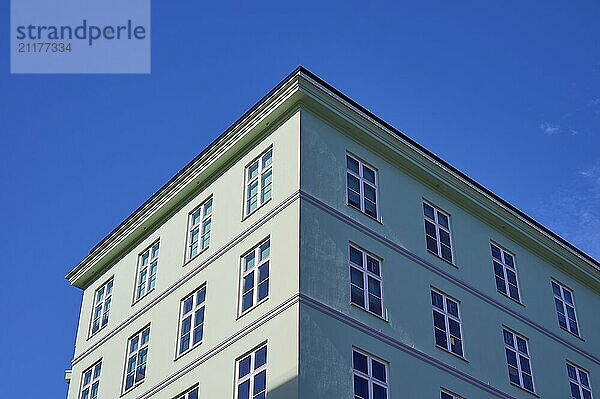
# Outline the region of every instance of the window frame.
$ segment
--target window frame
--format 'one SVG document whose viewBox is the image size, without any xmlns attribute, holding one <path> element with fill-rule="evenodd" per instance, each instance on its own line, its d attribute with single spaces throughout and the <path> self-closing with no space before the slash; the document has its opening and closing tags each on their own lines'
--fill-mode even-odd
<svg viewBox="0 0 600 399">
<path fill-rule="evenodd" d="M 509 383 L 531 393 L 536 394 L 535 386 L 536 387 L 533 371 L 532 357 L 529 346 L 529 339 L 525 336 L 511 329 L 506 326 L 502 326 L 502 338 L 504 346 L 505 357 L 508 371 Z M 519 379 L 519 384 L 510 379 L 510 367 L 516 368 L 509 363 L 507 350 L 513 351 L 517 361 L 517 372 Z M 531 378 L 532 391 L 524 386 L 523 374 L 528 374 Z M 523 371 L 521 358 L 523 357 L 529 362 L 529 373 Z M 525 347 L 527 354 L 519 349 L 517 338 L 519 338 L 525 342 Z M 513 345 L 511 346 L 505 341 L 505 332 L 511 334 L 512 336 Z"/>
<path fill-rule="evenodd" d="M 85 399 L 97 399 L 99 396 L 99 392 L 100 380 L 102 368 L 102 363 L 103 359 L 101 358 L 95 362 L 91 366 L 87 368 L 81 373 L 81 377 L 79 393 L 78 398 L 80 399 L 84 398 L 83 394 L 86 389 L 89 389 L 89 396 Z M 97 394 L 95 398 L 91 396 L 92 389 L 95 383 L 97 383 Z M 90 374 L 90 379 L 89 383 L 85 384 L 85 376 L 89 370 Z M 97 376 L 95 375 L 96 367 L 100 366 L 100 370 Z"/>
<path fill-rule="evenodd" d="M 346 205 L 381 223 L 380 201 L 379 188 L 379 170 L 361 158 L 348 151 L 345 154 L 345 182 L 346 188 L 345 193 L 345 199 Z M 375 195 L 375 216 L 371 215 L 366 212 L 365 204 L 364 183 L 374 189 Z M 360 203 L 358 207 L 350 202 L 348 198 L 350 190 L 356 194 L 356 190 L 351 190 L 348 184 L 348 175 L 350 174 L 359 181 L 359 190 L 358 194 Z M 374 183 L 364 178 L 364 166 L 373 171 L 374 175 Z M 348 158 L 349 158 L 357 162 L 359 171 L 358 174 L 348 167 Z"/>
<path fill-rule="evenodd" d="M 234 365 L 235 365 L 234 376 L 234 398 L 239 399 L 239 391 L 240 385 L 249 380 L 249 386 L 250 398 L 252 398 L 256 395 L 260 394 L 264 392 L 266 398 L 268 391 L 268 365 L 269 357 L 268 342 L 265 341 L 236 359 Z M 265 389 L 257 394 L 254 393 L 255 378 L 264 371 L 265 373 Z M 239 376 L 240 367 L 240 363 L 250 357 L 250 369 L 248 373 L 242 377 Z M 256 362 L 255 364 L 256 354 L 264 348 L 265 350 L 265 363 L 256 368 Z"/>
<path fill-rule="evenodd" d="M 385 320 L 386 311 L 384 303 L 384 297 L 383 276 L 382 267 L 383 259 L 380 257 L 370 252 L 351 242 L 349 242 L 348 249 L 348 262 L 350 277 L 349 281 L 350 285 L 350 303 L 376 316 Z M 370 277 L 379 282 L 380 290 L 380 298 L 381 314 L 379 314 L 370 309 L 368 282 L 369 277 Z M 363 288 L 357 287 L 363 291 L 363 306 L 353 301 L 352 296 L 352 288 L 357 285 L 352 283 L 352 269 L 358 270 L 362 276 Z M 378 262 L 379 268 L 379 276 L 368 269 L 367 260 L 368 257 Z M 362 259 L 362 266 L 352 262 L 351 257 L 352 248 L 360 252 Z"/>
<path fill-rule="evenodd" d="M 199 396 L 199 384 L 195 384 L 195 385 L 187 389 L 181 393 L 175 396 L 173 399 L 187 399 L 191 398 L 189 396 L 192 392 L 196 391 L 196 398 L 200 397 Z"/>
<path fill-rule="evenodd" d="M 520 304 L 523 304 L 519 282 L 519 278 L 517 270 L 516 259 L 515 254 L 509 251 L 504 247 L 492 240 L 490 240 L 490 254 L 491 256 L 494 275 L 494 280 L 497 291 L 502 295 Z M 514 298 L 510 293 L 510 284 L 508 277 L 508 268 L 515 274 L 516 287 L 518 298 Z M 504 288 L 507 292 L 502 292 L 498 287 L 497 278 L 499 277 L 496 273 L 494 262 L 498 263 L 502 267 Z M 501 259 L 494 257 L 492 247 L 496 247 L 500 252 Z M 505 261 L 507 253 L 513 260 L 513 266 L 511 266 Z"/>
<path fill-rule="evenodd" d="M 567 375 L 569 385 L 569 389 L 571 393 L 571 397 L 573 397 L 572 391 L 573 387 L 572 386 L 573 384 L 577 386 L 580 398 L 584 399 L 583 391 L 585 390 L 589 391 L 590 395 L 590 399 L 593 399 L 593 392 L 590 374 L 590 372 L 582 367 L 568 360 L 566 361 Z M 580 377 L 581 373 L 585 374 L 587 379 L 588 384 L 586 387 L 582 382 Z M 576 379 L 572 378 L 569 373 L 569 366 L 575 369 Z"/>
<path fill-rule="evenodd" d="M 204 339 L 204 327 L 206 315 L 206 294 L 207 296 L 206 282 L 192 292 L 187 295 L 180 301 L 176 348 L 176 359 L 183 356 L 202 344 Z M 190 338 L 188 348 L 181 352 L 182 327 L 183 319 L 188 317 L 188 313 L 191 318 L 190 321 L 190 332 L 189 330 Z M 202 336 L 198 342 L 193 343 L 194 330 L 199 326 L 195 326 L 197 315 L 197 311 L 202 309 L 202 322 L 200 323 L 202 326 Z M 185 302 L 190 298 L 192 298 L 192 307 L 190 311 L 183 313 Z M 203 299 L 201 303 L 197 303 L 198 294 L 202 291 L 204 291 Z"/>
<path fill-rule="evenodd" d="M 214 208 L 214 202 L 213 195 L 210 195 L 191 211 L 188 213 L 187 220 L 186 242 L 185 251 L 185 261 L 186 263 L 192 260 L 208 249 L 210 245 L 210 240 L 212 233 L 212 219 Z M 194 219 L 193 215 L 200 210 L 199 223 L 193 224 Z M 208 234 L 208 244 L 203 248 L 204 238 Z M 193 242 L 194 232 L 197 228 L 198 231 L 197 236 L 197 240 Z M 195 243 L 196 247 L 196 253 L 192 256 L 192 247 Z M 210 202 L 210 213 L 207 214 L 206 209 Z M 207 230 L 205 224 L 208 220 L 208 228 Z"/>
<path fill-rule="evenodd" d="M 110 308 L 112 304 L 112 299 L 114 288 L 114 275 L 113 275 L 94 291 L 94 295 L 92 301 L 92 309 L 90 317 L 89 329 L 88 334 L 88 339 L 99 333 L 102 329 L 108 325 L 109 321 Z M 98 319 L 99 321 L 99 326 L 97 330 L 93 332 L 94 323 L 96 319 L 95 316 L 96 308 L 101 305 L 101 313 Z M 97 303 L 98 293 L 101 289 L 103 291 L 103 295 L 101 303 Z M 102 324 L 102 322 L 106 313 L 106 323 Z M 110 300 L 108 303 L 108 309 L 106 309 L 106 303 L 109 298 Z M 107 289 L 110 283 L 110 293 L 107 293 L 108 289 Z"/>
<path fill-rule="evenodd" d="M 464 334 L 462 326 L 462 321 L 461 302 L 453 297 L 433 287 L 430 287 L 430 300 L 432 312 L 432 323 L 434 335 L 434 342 L 436 347 L 443 350 L 464 360 L 466 360 L 464 340 Z M 436 329 L 440 329 L 435 325 L 435 312 L 437 312 L 444 317 L 444 331 L 446 342 L 446 347 L 438 344 L 436 336 Z M 456 337 L 460 340 L 460 346 L 461 354 L 457 353 L 452 350 L 452 342 L 454 337 L 450 331 L 450 319 L 458 324 L 460 337 Z M 433 293 L 439 294 L 442 298 L 443 304 L 443 310 L 433 304 Z M 458 316 L 451 314 L 448 310 L 448 299 L 456 304 Z"/>
<path fill-rule="evenodd" d="M 424 198 L 422 198 L 422 206 L 423 212 L 425 245 L 427 252 L 428 252 L 449 263 L 455 266 L 455 250 L 453 240 L 451 215 L 447 212 Z M 443 256 L 442 245 L 440 230 L 441 230 L 448 234 L 449 237 L 450 261 Z M 429 248 L 427 242 L 428 236 L 434 239 L 436 243 L 436 253 Z M 427 222 L 432 223 L 435 229 L 436 236 L 433 237 L 427 233 Z M 448 228 L 439 223 L 439 218 L 438 214 L 441 214 L 447 218 L 448 222 Z M 426 205 L 432 208 L 434 212 L 434 217 L 432 220 L 425 212 L 425 205 Z"/>
<path fill-rule="evenodd" d="M 251 249 L 241 256 L 239 286 L 238 294 L 239 298 L 238 303 L 238 318 L 243 316 L 251 311 L 269 299 L 270 291 L 270 280 L 272 267 L 271 250 L 271 237 L 268 236 Z M 250 275 L 253 272 L 253 286 L 252 284 L 253 296 L 252 305 L 246 309 L 243 309 L 244 303 L 244 296 L 249 290 L 245 291 L 244 283 L 246 276 Z M 258 286 L 266 282 L 267 286 L 267 293 L 265 297 L 259 300 L 259 291 Z M 254 254 L 254 264 L 249 270 L 244 270 L 246 258 L 252 254 Z M 267 264 L 267 276 L 264 280 L 259 280 L 259 268 Z M 261 260 L 261 247 L 267 243 L 269 244 L 269 252 L 267 257 Z"/>
<path fill-rule="evenodd" d="M 131 391 L 144 382 L 147 375 L 147 364 L 149 356 L 149 349 L 150 329 L 151 325 L 148 324 L 127 339 L 127 344 L 125 354 L 125 360 L 123 377 L 122 382 L 122 390 L 121 394 L 123 395 Z M 136 358 L 134 372 L 133 370 L 134 380 L 133 385 L 127 388 L 127 381 L 128 375 L 132 372 L 128 372 L 128 366 L 133 352 L 130 350 L 132 341 L 137 338 L 138 341 L 137 348 L 134 352 Z M 143 363 L 144 367 L 144 375 L 142 379 L 138 381 L 136 378 L 137 370 L 140 366 L 139 359 L 139 354 L 144 349 L 146 349 L 145 355 L 145 359 Z M 143 341 L 143 336 L 147 329 L 148 333 L 146 343 L 138 344 Z"/>
<path fill-rule="evenodd" d="M 155 288 L 159 263 L 160 249 L 160 238 L 155 240 L 151 244 L 138 254 L 137 261 L 136 272 L 134 282 L 134 291 L 133 304 L 135 304 L 152 292 Z M 146 270 L 144 281 L 144 293 L 138 297 L 138 295 L 141 284 L 140 283 L 140 275 L 143 270 Z M 143 255 L 148 252 L 149 255 L 147 264 L 143 264 L 144 260 Z M 154 274 L 149 273 L 154 262 L 156 262 Z M 153 256 L 153 251 L 155 246 L 158 246 L 157 256 Z M 150 287 L 151 282 L 154 284 Z"/>
<path fill-rule="evenodd" d="M 557 280 L 553 278 L 551 280 L 551 287 L 554 301 L 554 309 L 556 314 L 559 327 L 563 330 L 579 338 L 582 338 L 581 328 L 580 330 L 579 322 L 574 296 L 574 290 L 571 289 Z M 556 302 L 557 300 L 561 302 L 563 312 L 563 316 L 565 317 L 566 328 L 560 324 L 560 314 L 556 306 L 557 306 Z M 575 318 L 574 322 L 576 328 L 576 332 L 571 331 L 571 327 L 572 323 L 567 310 L 567 304 L 573 308 L 573 314 Z M 571 297 L 571 303 L 567 303 L 564 292 L 568 292 Z M 553 285 L 558 285 L 561 295 L 559 296 L 555 293 Z"/>
<path fill-rule="evenodd" d="M 386 399 L 391 397 L 390 393 L 389 368 L 389 362 L 370 353 L 356 347 L 352 347 L 352 356 L 351 360 L 352 366 L 351 370 L 352 376 L 353 394 L 353 398 L 361 398 L 356 395 L 355 386 L 355 378 L 358 377 L 367 380 L 368 399 L 373 399 L 373 385 L 378 385 L 386 390 Z M 362 371 L 355 368 L 354 363 L 354 352 L 367 357 L 367 372 L 366 374 Z M 374 361 L 383 365 L 385 372 L 385 377 L 386 381 L 382 381 L 373 376 L 373 369 L 372 362 Z"/>
<path fill-rule="evenodd" d="M 243 219 L 247 218 L 271 200 L 273 196 L 273 174 L 274 155 L 273 146 L 271 145 L 258 156 L 255 158 L 245 166 L 244 171 Z M 250 205 L 249 187 L 256 179 L 257 183 L 257 193 L 256 208 L 250 211 Z M 270 172 L 271 182 L 265 187 L 270 187 L 269 198 L 265 199 L 263 197 L 264 192 L 263 181 L 263 176 Z M 257 162 L 257 174 L 255 177 L 249 178 L 249 169 Z M 270 163 L 265 168 L 263 158 L 270 152 Z"/>
<path fill-rule="evenodd" d="M 444 388 L 441 388 L 440 391 L 440 399 L 447 399 L 449 398 L 444 398 L 443 395 L 446 395 L 450 397 L 449 399 L 465 399 L 451 391 Z"/>
</svg>

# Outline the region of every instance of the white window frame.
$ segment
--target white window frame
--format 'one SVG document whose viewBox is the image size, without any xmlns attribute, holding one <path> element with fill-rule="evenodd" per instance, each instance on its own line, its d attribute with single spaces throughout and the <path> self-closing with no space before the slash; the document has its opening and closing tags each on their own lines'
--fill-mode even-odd
<svg viewBox="0 0 600 399">
<path fill-rule="evenodd" d="M 590 373 L 586 370 L 579 366 L 567 360 L 566 364 L 567 368 L 567 374 L 569 381 L 569 389 L 573 398 L 573 389 L 574 387 L 578 390 L 580 398 L 584 399 L 584 392 L 589 393 L 589 398 L 593 399 L 593 391 L 591 385 Z M 569 367 L 573 368 L 575 372 L 575 378 L 572 377 L 569 372 Z M 583 380 L 582 375 L 585 375 L 585 379 L 587 380 L 587 386 Z"/>
<path fill-rule="evenodd" d="M 516 265 L 516 259 L 515 255 L 498 244 L 493 241 L 490 241 L 490 248 L 494 273 L 496 287 L 498 292 L 505 296 L 522 304 L 520 289 L 518 281 L 518 275 Z M 516 289 L 517 298 L 513 297 L 510 290 L 510 286 L 514 284 L 509 282 L 508 275 L 509 271 L 515 274 L 515 282 L 514 286 Z M 498 276 L 494 262 L 495 263 L 499 264 L 502 269 L 502 276 Z M 496 279 L 501 278 L 504 286 L 504 292 L 498 288 L 498 283 Z M 494 252 L 493 248 L 496 248 L 500 253 L 500 258 L 494 256 Z M 511 266 L 507 259 L 511 258 L 513 265 Z"/>
<path fill-rule="evenodd" d="M 373 385 L 378 385 L 386 390 L 386 398 L 390 398 L 389 366 L 388 362 L 355 347 L 352 347 L 352 363 L 353 385 L 354 388 L 354 379 L 357 377 L 367 380 L 368 388 L 368 399 L 373 399 Z M 354 366 L 354 352 L 355 352 L 367 357 L 367 373 L 357 369 Z M 373 378 L 372 365 L 373 361 L 383 365 L 385 369 L 385 377 L 386 381 L 382 381 L 374 377 Z M 354 398 L 361 398 L 355 394 L 353 387 L 353 389 Z"/>
<path fill-rule="evenodd" d="M 380 222 L 379 195 L 379 184 L 378 169 L 374 167 L 352 154 L 347 152 L 345 160 L 346 160 L 346 204 L 351 207 L 360 211 L 366 215 Z M 367 213 L 365 206 L 365 192 L 364 185 L 366 185 L 373 189 L 375 193 L 375 209 L 376 215 L 374 216 Z M 359 180 L 359 193 L 349 187 L 348 180 L 348 174 Z M 360 206 L 357 206 L 349 201 L 349 191 L 359 195 L 360 202 Z M 374 176 L 373 183 L 364 177 L 364 169 L 365 167 L 373 172 Z M 358 173 L 348 167 L 348 158 L 358 163 L 359 167 Z"/>
<path fill-rule="evenodd" d="M 579 326 L 574 296 L 574 291 L 567 287 L 563 284 L 554 279 L 551 280 L 551 285 L 554 298 L 554 303 L 560 328 L 578 337 L 581 337 L 581 332 Z M 565 319 L 566 327 L 562 326 L 560 323 L 560 316 L 561 312 Z M 572 307 L 573 311 L 574 321 L 568 314 L 568 307 Z M 560 294 L 555 293 L 554 284 L 559 288 Z M 557 300 L 561 304 L 562 312 L 557 309 L 558 305 Z M 567 300 L 565 292 L 571 297 L 571 302 Z M 572 331 L 574 324 L 576 332 Z"/>
<path fill-rule="evenodd" d="M 383 289 L 382 262 L 381 258 L 351 243 L 350 242 L 348 252 L 348 259 L 350 270 L 350 302 L 355 305 L 373 314 L 383 318 L 385 314 Z M 378 313 L 370 309 L 369 294 L 369 277 L 377 281 L 380 287 L 380 298 L 381 313 Z M 362 306 L 352 301 L 352 287 L 356 287 L 363 291 L 363 299 L 364 305 Z M 363 288 L 362 288 L 352 283 L 352 269 L 359 271 L 362 275 Z M 377 262 L 379 267 L 379 275 L 369 270 L 368 271 L 367 258 L 370 258 Z M 353 249 L 361 253 L 362 261 L 362 266 L 355 263 L 351 260 L 351 252 Z"/>
<path fill-rule="evenodd" d="M 460 306 L 462 304 L 458 300 L 432 287 L 430 295 L 432 310 L 434 337 L 434 342 L 436 346 L 452 354 L 465 359 L 464 339 Z M 435 311 L 444 317 L 444 330 L 446 341 L 446 345 L 445 347 L 437 343 L 436 334 L 436 329 L 440 329 L 435 324 Z M 453 336 L 450 331 L 450 321 L 452 320 L 458 324 L 460 337 Z M 443 310 L 433 304 L 433 293 L 442 296 Z M 455 338 L 460 339 L 460 347 L 461 353 L 457 353 L 452 350 L 452 343 L 455 342 Z M 455 302 L 458 316 L 452 314 L 448 309 L 448 301 Z"/>
<path fill-rule="evenodd" d="M 147 375 L 147 364 L 149 348 L 150 330 L 150 325 L 148 325 L 127 340 L 123 385 L 122 393 L 125 394 L 144 382 Z M 133 373 L 134 380 L 133 385 L 127 388 L 127 382 L 128 376 Z M 143 366 L 144 374 L 140 380 L 137 380 L 137 375 L 138 369 L 142 368 Z M 135 358 L 133 365 L 134 365 L 133 370 L 130 370 L 129 364 L 132 358 Z M 132 344 L 136 339 L 136 346 L 134 350 L 132 350 Z M 144 336 L 146 337 L 146 341 L 144 343 Z"/>
<path fill-rule="evenodd" d="M 186 247 L 186 261 L 191 260 L 209 248 L 212 224 L 212 213 L 214 206 L 213 196 L 211 196 L 188 214 L 187 244 Z"/>
<path fill-rule="evenodd" d="M 196 385 L 188 389 L 184 392 L 176 396 L 174 399 L 198 399 L 199 395 L 199 386 L 197 383 Z M 191 396 L 192 393 L 195 393 L 195 396 Z"/>
<path fill-rule="evenodd" d="M 442 388 L 441 387 L 440 394 L 440 399 L 464 399 L 464 398 L 446 389 Z M 449 397 L 449 398 L 443 396 L 445 395 Z"/>
<path fill-rule="evenodd" d="M 528 338 L 504 326 L 502 327 L 503 335 L 502 337 L 505 349 L 505 355 L 507 363 L 507 370 L 509 370 L 509 382 L 531 393 L 535 393 L 535 383 L 533 373 L 533 369 L 529 346 L 528 343 Z M 517 371 L 519 379 L 519 384 L 510 379 L 510 367 L 516 367 L 509 363 L 507 351 L 513 352 L 517 360 Z M 525 387 L 524 383 L 523 374 L 528 374 L 531 378 L 532 390 Z M 522 363 L 522 358 L 525 358 L 529 364 L 530 373 L 523 370 Z M 517 339 L 520 339 L 525 342 L 525 347 L 526 353 L 519 349 Z M 506 342 L 505 333 L 508 333 L 512 335 L 513 346 Z"/>
<path fill-rule="evenodd" d="M 204 334 L 205 313 L 206 301 L 206 284 L 205 284 L 182 299 L 180 303 L 177 346 L 177 357 L 181 356 L 189 352 L 203 342 Z M 190 330 L 186 333 L 189 337 L 188 348 L 182 351 L 181 346 L 183 336 L 183 322 L 189 317 L 190 319 Z M 197 328 L 202 328 L 200 340 L 195 343 L 193 343 Z M 191 309 L 185 313 L 185 308 L 186 302 L 191 299 Z M 197 324 L 200 310 L 202 317 L 202 321 Z M 202 300 L 200 302 L 198 297 L 201 293 Z"/>
<path fill-rule="evenodd" d="M 112 293 L 114 286 L 114 276 L 113 276 L 94 292 L 93 304 L 88 336 L 91 337 L 108 325 L 109 319 L 110 308 L 112 301 Z M 96 322 L 98 323 L 98 327 L 94 332 L 94 328 Z"/>
<path fill-rule="evenodd" d="M 247 381 L 249 381 L 249 385 L 250 399 L 264 392 L 266 398 L 268 390 L 267 380 L 268 370 L 267 366 L 269 357 L 267 343 L 263 343 L 251 351 L 238 358 L 235 363 L 235 399 L 239 399 L 239 390 L 240 386 Z M 265 390 L 255 394 L 254 391 L 255 378 L 264 371 L 265 373 Z M 239 376 L 240 364 L 245 359 L 250 358 L 250 369 L 249 373 L 241 377 Z M 264 348 L 266 353 L 265 363 L 256 368 L 255 367 L 256 354 Z"/>
<path fill-rule="evenodd" d="M 134 293 L 134 304 L 154 290 L 158 266 L 160 244 L 160 240 L 156 240 L 138 255 Z M 145 254 L 149 254 L 146 262 Z M 155 273 L 151 273 L 153 267 Z"/>
<path fill-rule="evenodd" d="M 426 247 L 427 251 L 452 264 L 454 264 L 454 258 L 455 260 L 452 232 L 452 223 L 450 214 L 444 211 L 423 198 L 423 211 L 425 230 Z M 442 244 L 440 231 L 447 233 L 449 237 L 449 245 Z M 431 250 L 427 243 L 427 237 L 431 237 L 436 243 L 436 251 Z M 431 236 L 427 231 L 427 222 L 433 224 L 435 231 L 435 236 Z M 443 256 L 442 245 L 449 248 L 450 252 L 450 261 Z M 432 208 L 434 212 L 434 218 L 432 218 L 425 213 L 425 206 L 428 206 Z M 448 223 L 447 227 L 439 222 L 439 216 L 440 214 L 446 217 Z"/>
<path fill-rule="evenodd" d="M 274 155 L 273 148 L 271 146 L 245 167 L 244 174 L 244 217 L 246 217 L 257 211 L 258 209 L 272 198 L 273 180 L 273 169 Z M 250 207 L 250 201 L 249 190 L 252 184 L 257 183 L 256 208 L 251 210 Z M 256 164 L 257 170 L 257 174 L 250 179 L 249 173 L 251 169 Z M 270 163 L 268 165 L 264 165 L 266 159 L 270 159 Z M 270 182 L 265 184 L 267 177 L 270 177 Z M 266 198 L 264 194 L 268 192 L 268 198 Z M 268 154 L 270 157 L 266 158 Z"/>
<path fill-rule="evenodd" d="M 270 236 L 261 242 L 251 250 L 245 253 L 241 258 L 240 278 L 239 297 L 238 315 L 241 316 L 249 312 L 268 299 L 270 291 L 270 278 L 272 266 L 271 257 L 271 245 Z M 244 301 L 244 295 L 251 290 L 245 290 L 245 278 L 253 273 L 252 291 L 252 304 L 248 309 L 243 309 Z M 259 285 L 263 284 L 267 284 L 267 293 L 265 297 L 259 299 Z M 246 260 L 250 255 L 254 255 L 254 265 L 247 270 L 244 270 L 246 265 Z M 267 277 L 261 281 L 259 278 L 259 269 L 266 265 L 267 269 Z M 261 259 L 261 249 L 265 244 L 269 244 L 269 251 L 267 256 L 263 259 Z"/>
<path fill-rule="evenodd" d="M 90 367 L 83 371 L 82 374 L 79 395 L 79 399 L 98 399 L 99 395 L 99 389 L 101 372 L 102 364 L 102 358 L 96 362 Z M 89 372 L 89 379 L 86 384 L 86 376 Z M 95 385 L 95 397 L 93 395 Z M 84 396 L 87 390 L 87 396 Z"/>
</svg>

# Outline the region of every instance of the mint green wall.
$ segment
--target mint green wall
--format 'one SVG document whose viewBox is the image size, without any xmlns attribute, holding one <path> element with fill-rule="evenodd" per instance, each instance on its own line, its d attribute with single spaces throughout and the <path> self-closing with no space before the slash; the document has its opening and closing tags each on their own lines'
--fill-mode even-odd
<svg viewBox="0 0 600 399">
<path fill-rule="evenodd" d="M 581 281 L 577 274 L 566 274 L 532 252 L 524 244 L 515 242 L 439 193 L 439 189 L 432 189 L 366 147 L 343 134 L 310 111 L 303 109 L 301 123 L 301 189 L 349 218 L 342 221 L 304 199 L 301 206 L 301 261 L 300 288 L 301 292 L 416 349 L 494 386 L 515 397 L 530 397 L 528 393 L 508 384 L 501 329 L 503 324 L 528 337 L 537 392 L 543 397 L 568 397 L 568 383 L 565 367 L 566 358 L 590 370 L 593 385 L 600 383 L 600 366 L 474 295 L 449 278 L 442 277 L 382 242 L 386 239 L 409 251 L 438 269 L 463 282 L 595 356 L 600 355 L 600 320 L 597 316 L 600 296 Z M 301 347 L 300 384 L 308 390 L 322 379 L 349 380 L 349 366 L 338 368 L 322 367 L 337 362 L 350 362 L 352 343 L 368 351 L 372 340 L 348 327 L 330 329 L 326 320 L 312 310 L 306 315 L 301 307 Z M 349 240 L 382 258 L 384 305 L 388 312 L 389 323 L 349 304 L 348 245 Z M 345 156 L 347 150 L 378 168 L 382 225 L 345 204 Z M 430 300 L 431 285 L 461 301 L 465 357 L 468 362 L 435 347 Z M 421 202 L 424 197 L 451 215 L 455 262 L 454 266 L 426 252 Z M 496 292 L 489 248 L 490 238 L 515 253 L 523 306 Z M 552 276 L 574 290 L 582 340 L 559 328 L 554 307 L 550 281 Z M 391 379 L 393 386 L 400 387 L 417 383 L 438 386 L 445 384 L 428 374 L 418 373 Z M 332 353 L 332 358 L 320 360 L 310 354 L 330 353 L 323 348 L 311 350 L 314 340 L 344 343 L 344 351 Z M 383 345 L 373 353 L 389 361 L 422 363 L 414 358 L 401 360 L 395 349 Z M 470 394 L 473 386 L 459 380 L 457 393 L 469 397 L 482 397 L 482 392 Z M 382 238 L 370 237 L 352 226 L 353 221 L 371 230 Z M 306 395 L 301 390 L 301 397 L 330 397 Z"/>
<path fill-rule="evenodd" d="M 152 388 L 160 385 L 166 378 L 173 377 L 208 353 L 216 354 L 188 373 L 168 384 L 152 397 L 169 398 L 199 382 L 202 397 L 230 398 L 234 388 L 234 361 L 263 341 L 268 340 L 268 389 L 278 393 L 274 398 L 293 398 L 296 390 L 297 363 L 298 305 L 280 307 L 298 292 L 298 243 L 299 205 L 297 199 L 277 213 L 273 213 L 282 202 L 297 193 L 299 182 L 299 112 L 294 112 L 257 143 L 242 154 L 221 154 L 233 158 L 227 169 L 212 182 L 191 198 L 167 220 L 150 232 L 95 281 L 84 293 L 75 352 L 75 359 L 109 335 L 109 339 L 74 365 L 68 399 L 77 399 L 82 371 L 103 357 L 100 394 L 103 399 L 120 397 L 128 338 L 150 322 L 151 328 L 146 381 L 122 397 L 135 399 Z M 240 276 L 240 257 L 267 237 L 271 237 L 270 299 L 238 319 L 238 295 Z M 180 301 L 203 284 L 207 285 L 204 338 L 201 345 L 175 360 Z M 245 166 L 269 147 L 273 147 L 273 184 L 272 199 L 247 218 L 242 219 L 242 212 Z M 184 263 L 187 222 L 187 215 L 210 195 L 214 195 L 210 248 L 190 262 Z M 132 305 L 137 255 L 159 237 L 161 243 L 156 288 L 140 301 Z M 88 340 L 88 335 L 94 291 L 110 277 L 114 276 L 113 298 L 108 326 Z M 268 324 L 260 325 L 250 333 L 246 330 L 265 317 L 272 317 Z M 196 274 L 186 279 L 181 278 L 205 263 Z"/>
</svg>

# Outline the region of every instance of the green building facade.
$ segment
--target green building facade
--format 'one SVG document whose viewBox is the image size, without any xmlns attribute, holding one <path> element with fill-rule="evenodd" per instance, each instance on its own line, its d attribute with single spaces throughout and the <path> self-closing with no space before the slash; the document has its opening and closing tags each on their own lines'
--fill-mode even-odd
<svg viewBox="0 0 600 399">
<path fill-rule="evenodd" d="M 70 283 L 84 291 L 72 368 L 67 373 L 69 399 L 116 398 L 291 398 L 590 398 L 600 376 L 600 263 L 574 247 L 376 117 L 302 67 L 297 69 L 261 100 L 103 240 L 66 276 Z"/>
</svg>

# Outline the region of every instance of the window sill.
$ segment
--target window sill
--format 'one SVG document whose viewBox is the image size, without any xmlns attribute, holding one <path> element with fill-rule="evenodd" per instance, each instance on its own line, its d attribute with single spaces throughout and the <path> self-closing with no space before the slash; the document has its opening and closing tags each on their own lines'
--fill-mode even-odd
<svg viewBox="0 0 600 399">
<path fill-rule="evenodd" d="M 186 266 L 194 261 L 199 258 L 199 256 L 206 252 L 210 247 L 210 244 L 209 246 L 202 250 L 194 256 L 191 258 L 185 261 L 184 262 L 182 266 L 182 267 L 186 267 Z"/>
<path fill-rule="evenodd" d="M 255 214 L 268 203 L 271 202 L 273 197 L 271 197 L 266 201 L 264 202 L 258 207 L 250 213 L 246 214 L 244 214 L 241 220 L 241 222 L 243 222 Z M 244 201 L 244 207 L 245 205 L 245 199 Z"/>
<path fill-rule="evenodd" d="M 347 202 L 346 201 L 346 205 L 350 208 L 356 211 L 374 221 L 380 224 L 381 225 L 383 225 L 383 222 L 381 216 L 378 218 L 376 218 L 366 213 L 359 208 Z"/>
<path fill-rule="evenodd" d="M 120 397 L 123 397 L 131 392 L 136 388 L 141 385 L 142 385 L 145 380 L 146 379 L 142 380 L 142 381 L 135 384 L 130 388 L 126 391 L 122 392 L 120 395 Z"/>
<path fill-rule="evenodd" d="M 446 263 L 452 266 L 457 269 L 459 269 L 459 268 L 455 263 L 451 262 L 446 259 L 442 257 L 436 253 L 428 249 L 427 248 L 427 252 L 432 255 Z"/>
<path fill-rule="evenodd" d="M 446 349 L 446 348 L 439 346 L 441 345 L 436 344 L 435 347 L 441 351 L 443 351 L 443 352 L 451 355 L 467 363 L 467 364 L 470 363 L 465 357 L 457 354 Z"/>
<path fill-rule="evenodd" d="M 174 358 L 174 362 L 183 357 L 194 350 L 194 349 L 199 347 L 202 345 L 203 341 L 203 338 L 201 341 L 197 343 L 193 346 L 188 349 L 184 352 L 179 354 Z M 178 343 L 179 345 L 179 342 Z"/>
<path fill-rule="evenodd" d="M 243 312 L 238 314 L 236 321 L 240 319 L 251 312 L 258 307 L 267 301 L 268 301 L 269 297 L 268 296 L 262 300 L 258 302 L 254 305 Z"/>
<path fill-rule="evenodd" d="M 108 322 L 103 326 L 102 326 L 95 332 L 91 334 L 87 337 L 86 341 L 88 341 L 99 334 L 102 330 L 108 326 Z"/>
<path fill-rule="evenodd" d="M 146 293 L 145 295 L 135 300 L 134 301 L 131 306 L 132 307 L 136 305 L 136 304 L 140 302 L 145 298 L 149 296 L 155 289 L 156 288 L 153 288 L 147 292 Z"/>
<path fill-rule="evenodd" d="M 562 331 L 566 332 L 570 335 L 576 338 L 577 338 L 583 342 L 585 342 L 585 339 L 579 335 L 577 335 L 559 325 L 559 326 Z"/>
<path fill-rule="evenodd" d="M 535 397 L 539 398 L 541 397 L 534 392 L 528 390 L 515 383 L 511 381 L 510 380 L 510 385 L 511 385 L 517 388 L 522 391 L 527 393 Z"/>
<path fill-rule="evenodd" d="M 350 305 L 355 308 L 360 309 L 361 311 L 366 313 L 389 324 L 389 320 L 383 316 L 379 315 L 364 308 L 352 302 L 350 302 Z"/>
<path fill-rule="evenodd" d="M 504 297 L 510 300 L 516 304 L 521 305 L 519 306 L 525 307 L 525 304 L 522 302 L 513 298 L 506 294 L 498 290 L 497 291 L 498 293 Z"/>
</svg>

